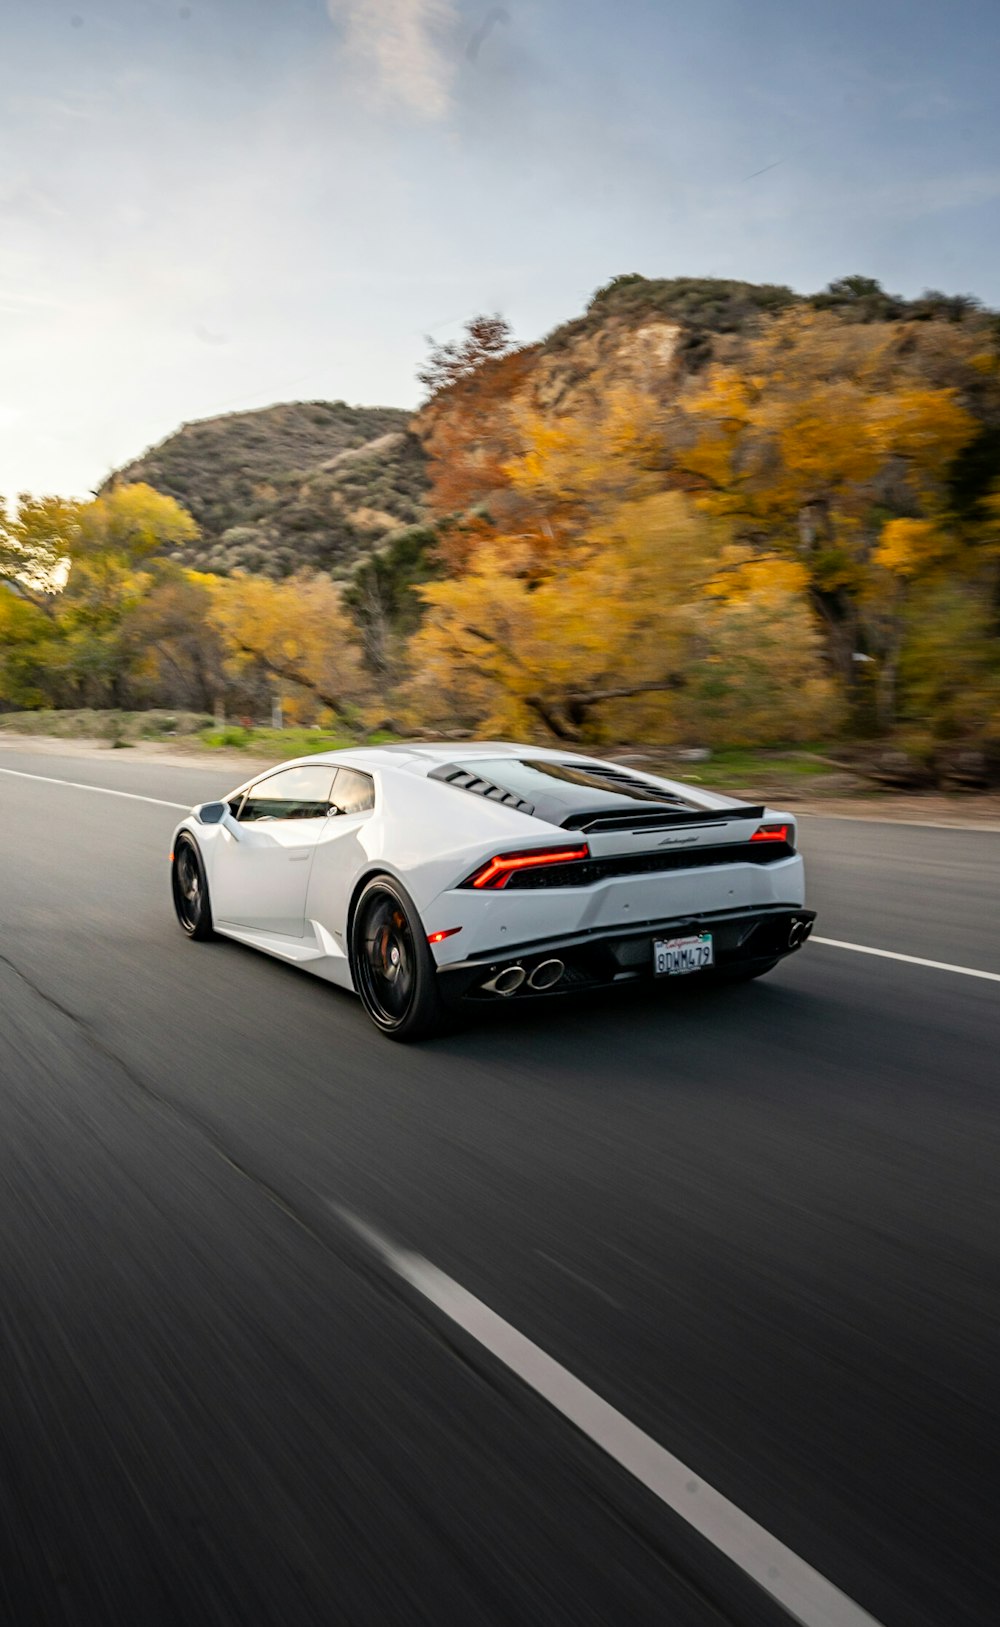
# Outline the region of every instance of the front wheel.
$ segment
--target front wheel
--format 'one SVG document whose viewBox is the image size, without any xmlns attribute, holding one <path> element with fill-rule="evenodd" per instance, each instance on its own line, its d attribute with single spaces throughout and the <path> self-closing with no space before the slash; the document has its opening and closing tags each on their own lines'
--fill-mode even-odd
<svg viewBox="0 0 1000 1627">
<path fill-rule="evenodd" d="M 186 935 L 197 941 L 205 941 L 214 937 L 206 874 L 200 850 L 193 838 L 185 833 L 177 838 L 171 868 L 172 895 L 178 920 Z"/>
<path fill-rule="evenodd" d="M 443 1014 L 435 964 L 416 908 L 400 884 L 384 874 L 367 882 L 354 911 L 351 935 L 351 966 L 355 986 L 369 1017 L 386 1036 L 401 1042 L 426 1038 L 441 1027 Z"/>
</svg>

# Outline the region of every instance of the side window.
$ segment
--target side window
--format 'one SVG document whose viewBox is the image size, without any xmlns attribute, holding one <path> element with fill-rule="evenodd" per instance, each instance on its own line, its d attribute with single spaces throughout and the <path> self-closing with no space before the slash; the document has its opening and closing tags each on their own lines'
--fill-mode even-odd
<svg viewBox="0 0 1000 1627">
<path fill-rule="evenodd" d="M 340 768 L 337 772 L 332 795 L 332 800 L 341 814 L 355 814 L 373 809 L 375 804 L 374 781 L 368 774 L 349 768 Z"/>
<path fill-rule="evenodd" d="M 257 783 L 246 794 L 238 815 L 240 822 L 318 818 L 326 817 L 330 808 L 333 770 L 330 766 L 315 765 L 282 770 Z"/>
</svg>

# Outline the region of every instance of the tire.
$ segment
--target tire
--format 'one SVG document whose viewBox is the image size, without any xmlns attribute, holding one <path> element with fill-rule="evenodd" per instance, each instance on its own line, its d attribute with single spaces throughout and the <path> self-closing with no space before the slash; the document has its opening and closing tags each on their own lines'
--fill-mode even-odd
<svg viewBox="0 0 1000 1627">
<path fill-rule="evenodd" d="M 208 941 L 215 937 L 213 928 L 208 886 L 203 859 L 197 844 L 191 835 L 183 833 L 176 840 L 171 870 L 171 878 L 173 901 L 179 924 L 188 937 L 196 941 Z"/>
<path fill-rule="evenodd" d="M 378 875 L 366 883 L 353 912 L 350 939 L 350 954 L 353 982 L 369 1017 L 381 1032 L 395 1041 L 408 1042 L 428 1037 L 442 1028 L 444 1015 L 435 965 L 417 910 L 403 887 L 388 875 Z"/>
</svg>

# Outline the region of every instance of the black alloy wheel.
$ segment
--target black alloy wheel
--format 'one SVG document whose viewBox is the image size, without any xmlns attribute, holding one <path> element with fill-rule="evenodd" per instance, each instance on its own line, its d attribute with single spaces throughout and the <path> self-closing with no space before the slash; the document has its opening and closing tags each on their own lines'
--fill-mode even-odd
<svg viewBox="0 0 1000 1627">
<path fill-rule="evenodd" d="M 196 941 L 206 941 L 214 936 L 206 875 L 200 851 L 192 837 L 183 833 L 175 844 L 171 873 L 173 899 L 178 921 L 187 935 Z"/>
<path fill-rule="evenodd" d="M 442 1007 L 437 984 L 436 967 L 416 909 L 403 888 L 389 876 L 377 876 L 367 883 L 355 907 L 351 935 L 351 965 L 355 987 L 369 1016 L 382 1033 L 395 1040 L 406 1041 L 427 1037 L 441 1025 Z"/>
</svg>

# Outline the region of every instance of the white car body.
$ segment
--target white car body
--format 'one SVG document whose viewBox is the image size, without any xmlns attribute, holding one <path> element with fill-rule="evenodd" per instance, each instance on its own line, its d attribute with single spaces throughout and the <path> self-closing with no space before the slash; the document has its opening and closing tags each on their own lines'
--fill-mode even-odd
<svg viewBox="0 0 1000 1627">
<path fill-rule="evenodd" d="M 246 782 L 225 798 L 227 808 L 219 823 L 202 823 L 195 809 L 174 833 L 188 832 L 202 855 L 214 929 L 350 990 L 356 987 L 349 953 L 352 905 L 368 878 L 385 874 L 403 886 L 417 911 L 444 986 L 473 996 L 503 966 L 557 952 L 569 968 L 573 945 L 646 943 L 644 954 L 607 964 L 601 982 L 628 980 L 647 971 L 652 938 L 691 927 L 710 931 L 713 921 L 764 921 L 767 953 L 784 954 L 808 936 L 813 912 L 805 911 L 804 873 L 791 814 L 736 803 L 733 799 L 563 749 L 491 743 L 414 744 L 341 751 L 300 758 Z M 266 806 L 267 782 L 291 769 L 348 769 L 371 778 L 374 805 L 361 811 L 242 823 L 235 813 Z M 497 855 L 539 855 L 575 847 L 590 850 L 582 884 L 523 882 L 494 887 L 469 881 Z M 590 799 L 605 809 L 590 828 L 566 827 L 557 819 L 565 793 L 566 806 Z M 542 785 L 546 817 L 523 796 L 497 788 L 516 775 Z M 783 827 L 787 838 L 772 855 L 752 846 L 761 826 Z M 561 776 L 597 776 L 601 795 L 562 781 Z M 472 794 L 462 786 L 479 772 L 492 786 L 492 793 Z M 556 820 L 545 786 L 551 777 Z"/>
</svg>

